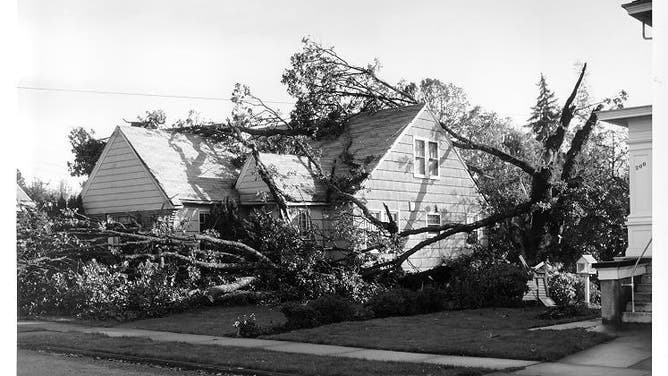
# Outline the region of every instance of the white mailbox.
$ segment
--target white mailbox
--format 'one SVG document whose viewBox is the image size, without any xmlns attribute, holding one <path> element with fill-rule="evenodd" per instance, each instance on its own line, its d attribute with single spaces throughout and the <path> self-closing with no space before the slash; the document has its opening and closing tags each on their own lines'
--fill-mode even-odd
<svg viewBox="0 0 668 376">
<path fill-rule="evenodd" d="M 596 270 L 591 266 L 598 261 L 591 255 L 582 255 L 578 260 L 576 264 L 576 272 L 579 274 L 596 274 Z"/>
</svg>

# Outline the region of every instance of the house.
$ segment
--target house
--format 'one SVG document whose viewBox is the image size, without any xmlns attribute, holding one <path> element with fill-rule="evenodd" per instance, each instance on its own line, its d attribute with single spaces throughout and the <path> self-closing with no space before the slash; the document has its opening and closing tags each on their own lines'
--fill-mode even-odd
<svg viewBox="0 0 668 376">
<path fill-rule="evenodd" d="M 651 322 L 652 303 L 652 246 L 651 242 L 652 236 L 652 105 L 598 112 L 598 120 L 629 128 L 629 138 L 630 212 L 627 219 L 628 239 L 628 247 L 623 257 L 618 257 L 613 261 L 594 263 L 601 285 L 602 318 L 604 323 L 619 324 L 626 322 L 637 322 L 646 323 Z M 642 34 L 644 39 L 649 39 L 646 35 L 646 25 L 652 26 L 652 0 L 637 0 L 622 6 L 632 17 L 642 22 Z"/>
<path fill-rule="evenodd" d="M 17 210 L 19 210 L 25 207 L 35 207 L 35 203 L 34 202 L 21 187 L 17 184 L 17 197 L 16 195 L 17 203 Z"/>
<path fill-rule="evenodd" d="M 424 104 L 355 115 L 346 123 L 341 133 L 316 142 L 311 145 L 323 170 L 342 178 L 356 171 L 367 173 L 355 195 L 381 220 L 388 220 L 383 204 L 387 205 L 400 230 L 439 225 L 445 222 L 472 222 L 479 218 L 484 200 L 464 163 L 436 119 Z M 235 200 L 244 213 L 258 207 L 270 208 L 275 205 L 273 197 L 257 170 L 257 160 L 250 156 L 238 171 L 231 163 L 232 156 L 219 146 L 208 144 L 196 136 L 184 136 L 162 131 L 128 127 L 117 127 L 103 152 L 82 194 L 85 209 L 88 214 L 118 218 L 130 217 L 143 219 L 169 215 L 176 221 L 190 221 L 189 231 L 194 232 L 212 204 L 227 199 Z M 333 211 L 327 187 L 316 176 L 308 158 L 294 155 L 259 153 L 259 161 L 269 170 L 276 185 L 284 195 L 296 226 L 302 230 L 315 225 L 324 232 L 333 232 L 331 218 Z M 466 234 L 459 234 L 422 249 L 408 260 L 403 267 L 412 270 L 424 270 L 440 264 L 444 258 L 453 256 L 473 239 Z M 412 235 L 405 244 L 406 250 L 434 233 Z M 352 225 L 369 227 L 367 222 L 362 220 Z"/>
<path fill-rule="evenodd" d="M 84 209 L 87 215 L 100 218 L 110 218 L 122 223 L 136 222 L 150 228 L 158 218 L 166 218 L 172 223 L 183 226 L 184 232 L 195 233 L 200 231 L 212 204 L 219 203 L 228 198 L 238 200 L 234 185 L 239 172 L 232 164 L 232 155 L 222 146 L 208 142 L 198 137 L 136 127 L 117 127 L 109 139 L 88 180 L 82 190 L 82 198 Z"/>
</svg>

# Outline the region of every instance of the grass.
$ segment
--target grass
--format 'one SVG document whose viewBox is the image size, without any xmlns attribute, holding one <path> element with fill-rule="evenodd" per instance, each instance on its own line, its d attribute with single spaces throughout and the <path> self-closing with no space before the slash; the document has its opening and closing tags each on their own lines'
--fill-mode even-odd
<svg viewBox="0 0 668 376">
<path fill-rule="evenodd" d="M 489 308 L 473 310 L 448 311 L 431 314 L 368 320 L 369 321 L 346 322 L 263 337 L 270 339 L 403 351 L 455 355 L 460 355 L 546 361 L 551 361 L 611 339 L 609 335 L 587 332 L 583 329 L 529 331 L 528 328 L 545 326 L 574 320 L 575 319 L 543 320 L 535 318 L 544 308 Z"/>
<path fill-rule="evenodd" d="M 245 314 L 255 313 L 257 324 L 262 327 L 276 327 L 285 324 L 285 316 L 276 308 L 259 305 L 247 305 L 245 306 L 223 306 L 203 308 L 158 318 L 140 320 L 124 323 L 116 326 L 122 327 L 196 334 L 202 334 L 216 336 L 235 336 L 236 332 L 232 325 L 241 316 Z"/>
<path fill-rule="evenodd" d="M 97 334 L 73 333 L 54 333 L 35 332 L 18 335 L 18 347 L 34 349 L 54 347 L 70 350 L 93 351 L 101 351 L 111 354 L 137 356 L 158 359 L 183 361 L 227 367 L 239 367 L 256 370 L 276 372 L 298 375 L 346 376 L 379 375 L 404 375 L 473 376 L 492 371 L 469 368 L 454 368 L 441 365 L 372 361 L 335 357 L 285 353 L 250 348 L 224 347 L 212 345 L 198 345 L 175 342 L 155 342 L 145 338 L 109 337 Z"/>
</svg>

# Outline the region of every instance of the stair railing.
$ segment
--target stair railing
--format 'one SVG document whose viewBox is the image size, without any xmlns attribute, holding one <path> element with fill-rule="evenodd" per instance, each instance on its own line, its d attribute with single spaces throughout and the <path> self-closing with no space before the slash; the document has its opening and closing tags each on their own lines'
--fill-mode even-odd
<svg viewBox="0 0 668 376">
<path fill-rule="evenodd" d="M 650 238 L 648 242 L 640 256 L 637 257 L 631 276 L 631 280 L 630 284 L 622 284 L 622 286 L 630 286 L 631 288 L 631 296 L 632 312 L 635 312 L 635 297 L 634 278 L 636 270 L 640 261 L 645 254 L 649 246 L 652 242 L 652 238 Z"/>
</svg>

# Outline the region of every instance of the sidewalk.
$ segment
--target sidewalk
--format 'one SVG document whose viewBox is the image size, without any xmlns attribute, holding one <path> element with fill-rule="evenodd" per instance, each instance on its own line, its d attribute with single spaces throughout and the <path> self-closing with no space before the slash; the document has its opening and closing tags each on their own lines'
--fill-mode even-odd
<svg viewBox="0 0 668 376">
<path fill-rule="evenodd" d="M 552 363 L 542 363 L 531 365 L 521 370 L 509 373 L 499 372 L 489 374 L 489 376 L 504 376 L 508 375 L 525 376 L 557 376 L 568 375 L 591 376 L 647 376 L 652 374 L 652 347 L 651 328 L 641 328 L 622 330 L 614 330 L 600 324 L 596 325 L 591 325 L 593 321 L 585 321 L 578 323 L 565 324 L 559 327 L 556 326 L 536 329 L 567 329 L 573 327 L 585 327 L 592 331 L 607 332 L 618 337 L 611 341 L 568 356 Z"/>
<path fill-rule="evenodd" d="M 295 342 L 257 339 L 222 337 L 125 328 L 90 327 L 65 323 L 30 321 L 18 322 L 19 329 L 40 330 L 63 332 L 99 333 L 112 337 L 145 337 L 154 341 L 177 342 L 223 346 L 248 347 L 273 351 L 317 355 L 322 355 L 370 360 L 437 364 L 461 367 L 474 367 L 498 370 L 513 368 L 524 368 L 513 373 L 494 373 L 494 375 L 542 375 L 622 376 L 642 376 L 651 375 L 651 336 L 644 331 L 629 333 L 614 333 L 621 336 L 612 341 L 569 356 L 555 363 L 542 363 L 535 361 L 414 353 Z"/>
</svg>

